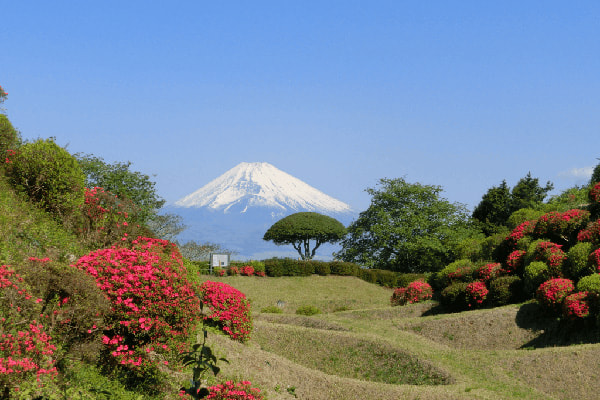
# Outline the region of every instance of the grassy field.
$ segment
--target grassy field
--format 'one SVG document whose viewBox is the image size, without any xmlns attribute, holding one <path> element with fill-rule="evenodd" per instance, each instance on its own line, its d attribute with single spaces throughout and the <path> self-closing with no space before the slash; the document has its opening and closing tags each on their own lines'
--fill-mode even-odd
<svg viewBox="0 0 600 400">
<path fill-rule="evenodd" d="M 393 308 L 389 306 L 390 290 L 370 284 L 353 277 L 312 276 L 271 278 L 245 277 L 204 278 L 228 283 L 245 293 L 252 303 L 254 322 L 253 340 L 244 345 L 230 341 L 218 335 L 211 335 L 212 344 L 231 361 L 223 370 L 224 375 L 249 380 L 264 389 L 269 399 L 507 399 L 595 399 L 599 398 L 595 384 L 599 374 L 600 344 L 595 344 L 577 327 L 568 329 L 542 314 L 533 302 L 486 310 L 477 310 L 453 314 L 436 314 L 436 302 L 430 302 Z M 295 314 L 296 308 L 308 305 L 318 308 L 323 312 L 309 317 Z M 260 313 L 261 309 L 278 304 L 283 310 L 282 314 Z"/>
</svg>

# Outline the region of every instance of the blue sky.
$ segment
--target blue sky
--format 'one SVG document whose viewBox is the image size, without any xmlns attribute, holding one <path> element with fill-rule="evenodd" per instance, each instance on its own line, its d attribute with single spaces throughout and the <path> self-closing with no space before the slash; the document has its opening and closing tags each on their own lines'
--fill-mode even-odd
<svg viewBox="0 0 600 400">
<path fill-rule="evenodd" d="M 72 152 L 92 153 L 109 161 L 131 161 L 135 170 L 154 176 L 160 196 L 173 203 L 241 162 L 265 161 L 361 211 L 368 207 L 370 199 L 364 189 L 375 186 L 380 178 L 404 177 L 407 181 L 443 186 L 445 198 L 474 207 L 488 189 L 505 179 L 512 186 L 529 171 L 543 183 L 550 179 L 558 191 L 585 182 L 600 153 L 600 1 L 252 1 L 207 2 L 203 1 L 1 1 L 0 37 L 0 84 L 10 94 L 4 105 L 7 115 L 26 139 L 53 137 Z"/>
</svg>

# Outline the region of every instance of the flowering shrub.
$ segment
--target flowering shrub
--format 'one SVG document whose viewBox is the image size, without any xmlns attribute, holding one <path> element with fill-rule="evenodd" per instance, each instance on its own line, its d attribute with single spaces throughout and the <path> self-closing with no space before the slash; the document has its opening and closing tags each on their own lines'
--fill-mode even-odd
<svg viewBox="0 0 600 400">
<path fill-rule="evenodd" d="M 130 247 L 115 247 L 94 251 L 79 259 L 74 267 L 85 271 L 96 279 L 97 286 L 106 294 L 112 305 L 103 327 L 102 341 L 116 363 L 132 370 L 156 367 L 158 362 L 150 358 L 150 354 L 167 353 L 171 350 L 180 349 L 197 317 L 199 306 L 199 300 L 186 278 L 187 274 L 180 254 L 175 245 L 164 240 L 139 237 L 131 241 L 122 242 Z"/>
<path fill-rule="evenodd" d="M 44 326 L 35 319 L 34 315 L 40 315 L 42 299 L 34 299 L 21 276 L 9 267 L 5 265 L 0 265 L 0 388 L 13 388 L 18 391 L 18 385 L 29 381 L 34 377 L 39 383 L 46 377 L 53 377 L 57 375 L 54 356 L 56 349 L 51 337 L 47 334 Z"/>
<path fill-rule="evenodd" d="M 556 279 L 551 279 L 541 284 L 536 292 L 536 297 L 542 306 L 552 311 L 558 312 L 561 310 L 563 301 L 567 296 L 573 292 L 575 288 L 573 283 L 571 280 L 562 278 L 554 278 Z"/>
<path fill-rule="evenodd" d="M 407 304 L 408 300 L 406 293 L 407 289 L 408 288 L 402 287 L 394 289 L 394 290 L 390 300 L 391 304 L 391 306 L 402 306 L 406 304 Z"/>
<path fill-rule="evenodd" d="M 79 234 L 98 247 L 105 247 L 111 245 L 121 238 L 132 233 L 132 228 L 128 221 L 130 215 L 136 213 L 136 207 L 131 201 L 119 199 L 116 195 L 99 187 L 85 188 L 84 204 L 80 207 L 83 220 L 79 229 Z"/>
<path fill-rule="evenodd" d="M 250 276 L 254 275 L 255 271 L 253 266 L 247 265 L 242 267 L 241 266 L 240 273 L 241 275 L 246 276 Z"/>
<path fill-rule="evenodd" d="M 588 261 L 589 267 L 595 271 L 595 272 L 600 273 L 600 249 L 596 249 L 596 250 L 592 252 L 589 256 Z"/>
<path fill-rule="evenodd" d="M 550 269 L 552 275 L 557 277 L 561 275 L 561 267 L 563 262 L 566 258 L 566 254 L 562 251 L 561 246 L 552 242 L 544 241 L 535 243 L 531 255 L 533 260 L 546 262 Z"/>
<path fill-rule="evenodd" d="M 598 182 L 590 189 L 589 194 L 589 199 L 592 203 L 596 203 L 596 204 L 600 203 L 600 182 Z"/>
<path fill-rule="evenodd" d="M 477 269 L 476 274 L 478 279 L 484 282 L 487 282 L 500 276 L 504 273 L 501 263 L 489 263 L 484 265 Z"/>
<path fill-rule="evenodd" d="M 508 236 L 507 239 L 513 246 L 521 239 L 528 235 L 532 234 L 534 232 L 536 221 L 525 221 L 517 226 Z"/>
<path fill-rule="evenodd" d="M 6 152 L 5 163 L 8 164 L 12 163 L 13 162 L 12 160 L 15 155 L 16 155 L 16 151 L 11 149 L 7 149 Z"/>
<path fill-rule="evenodd" d="M 466 291 L 467 301 L 469 307 L 475 306 L 482 305 L 486 298 L 489 292 L 484 282 L 480 281 L 470 282 L 466 287 Z"/>
<path fill-rule="evenodd" d="M 427 283 L 421 280 L 417 280 L 410 283 L 407 287 L 406 293 L 409 303 L 414 303 L 426 300 L 432 298 L 433 292 L 432 287 Z"/>
<path fill-rule="evenodd" d="M 221 329 L 233 339 L 242 342 L 248 341 L 252 330 L 252 324 L 250 312 L 250 304 L 245 295 L 241 292 L 229 285 L 219 282 L 206 281 L 200 286 L 201 302 L 209 307 L 210 311 L 208 315 L 203 316 L 204 320 L 213 323 Z"/>
<path fill-rule="evenodd" d="M 589 303 L 587 299 L 589 293 L 585 292 L 577 292 L 566 296 L 563 302 L 563 316 L 570 319 L 585 318 L 589 316 L 590 310 Z"/>
<path fill-rule="evenodd" d="M 565 212 L 552 211 L 541 216 L 536 222 L 534 230 L 534 235 L 539 238 L 550 238 L 554 240 L 561 241 L 568 243 L 570 238 L 573 234 L 581 229 L 586 225 L 590 215 L 589 211 L 577 209 L 573 209 Z"/>
<path fill-rule="evenodd" d="M 475 266 L 471 265 L 466 265 L 459 267 L 453 271 L 448 273 L 447 275 L 451 282 L 459 281 L 461 282 L 470 281 L 473 279 L 473 275 L 475 271 Z"/>
<path fill-rule="evenodd" d="M 409 303 L 415 303 L 426 300 L 431 298 L 433 294 L 433 290 L 430 285 L 422 280 L 418 280 L 410 283 L 405 287 L 396 288 L 394 291 L 390 300 L 392 306 L 400 306 Z"/>
<path fill-rule="evenodd" d="M 208 387 L 209 393 L 206 399 L 217 400 L 261 400 L 264 398 L 260 393 L 260 389 L 251 387 L 251 382 L 245 381 L 235 383 L 230 380 L 219 385 Z"/>
<path fill-rule="evenodd" d="M 236 276 L 240 274 L 240 270 L 239 268 L 235 266 L 232 266 L 228 268 L 227 273 L 230 276 Z"/>
<path fill-rule="evenodd" d="M 523 250 L 516 250 L 511 252 L 508 257 L 506 263 L 509 268 L 508 272 L 516 272 L 521 271 L 524 265 L 524 258 L 527 252 Z"/>
</svg>

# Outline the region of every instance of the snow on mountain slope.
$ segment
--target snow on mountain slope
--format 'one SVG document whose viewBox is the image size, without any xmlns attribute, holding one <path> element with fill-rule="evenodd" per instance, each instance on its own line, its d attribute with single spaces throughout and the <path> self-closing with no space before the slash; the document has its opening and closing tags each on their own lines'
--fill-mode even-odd
<svg viewBox="0 0 600 400">
<path fill-rule="evenodd" d="M 264 207 L 278 210 L 282 212 L 313 211 L 326 214 L 337 213 L 344 214 L 353 212 L 350 206 L 314 188 L 300 180 L 278 169 L 269 163 L 263 162 L 248 163 L 242 162 L 219 177 L 192 193 L 175 202 L 175 206 L 189 208 L 206 208 L 214 210 L 220 210 L 226 213 L 238 212 L 243 213 L 254 207 Z"/>
</svg>

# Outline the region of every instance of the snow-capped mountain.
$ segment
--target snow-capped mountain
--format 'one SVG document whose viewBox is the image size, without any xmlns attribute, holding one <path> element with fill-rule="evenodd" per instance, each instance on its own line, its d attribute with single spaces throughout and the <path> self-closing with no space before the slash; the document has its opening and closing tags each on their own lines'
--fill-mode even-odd
<svg viewBox="0 0 600 400">
<path fill-rule="evenodd" d="M 248 163 L 244 161 L 207 184 L 177 201 L 172 205 L 165 207 L 164 211 L 180 215 L 188 228 L 177 237 L 181 243 L 191 240 L 202 243 L 207 242 L 219 244 L 224 248 L 237 252 L 237 259 L 261 259 L 274 256 L 283 257 L 298 257 L 292 246 L 278 246 L 262 240 L 264 233 L 276 221 L 295 212 L 312 211 L 332 216 L 347 226 L 357 215 L 349 205 L 330 196 L 265 162 Z M 336 248 L 324 245 L 317 253 L 323 258 L 328 258 Z"/>
<path fill-rule="evenodd" d="M 215 210 L 221 210 L 226 213 L 237 211 L 243 213 L 254 207 L 266 207 L 283 212 L 290 211 L 313 211 L 326 214 L 331 213 L 352 213 L 350 206 L 316 189 L 294 177 L 265 162 L 259 162 L 251 163 L 243 162 L 201 188 L 177 201 L 175 205 L 181 207 L 204 207 Z"/>
</svg>

